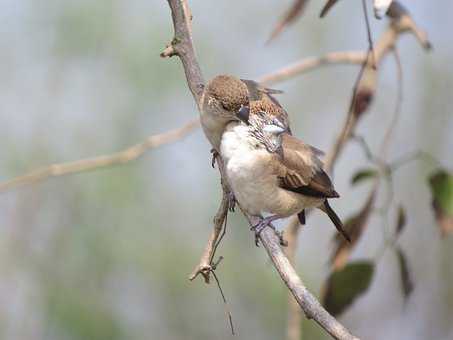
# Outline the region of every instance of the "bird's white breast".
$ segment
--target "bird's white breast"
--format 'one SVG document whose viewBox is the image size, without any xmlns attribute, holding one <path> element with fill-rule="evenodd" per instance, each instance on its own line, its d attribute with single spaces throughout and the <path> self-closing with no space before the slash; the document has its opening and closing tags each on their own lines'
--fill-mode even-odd
<svg viewBox="0 0 453 340">
<path fill-rule="evenodd" d="M 278 178 L 273 165 L 273 156 L 254 138 L 249 135 L 248 127 L 242 124 L 236 123 L 230 123 L 223 134 L 221 139 L 220 152 L 225 165 L 225 170 L 227 179 L 236 199 L 244 210 L 253 215 L 258 215 L 266 213 L 275 214 L 285 217 L 299 212 L 306 207 L 318 205 L 318 199 L 312 202 L 302 195 L 285 190 L 280 188 Z"/>
</svg>

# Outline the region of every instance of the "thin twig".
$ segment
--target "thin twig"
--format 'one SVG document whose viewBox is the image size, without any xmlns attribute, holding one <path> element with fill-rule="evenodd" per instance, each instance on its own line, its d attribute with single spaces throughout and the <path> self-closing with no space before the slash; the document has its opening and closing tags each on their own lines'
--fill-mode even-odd
<svg viewBox="0 0 453 340">
<path fill-rule="evenodd" d="M 366 53 L 359 51 L 346 51 L 344 52 L 332 52 L 320 57 L 307 57 L 299 61 L 284 67 L 278 70 L 263 76 L 259 78 L 259 82 L 266 85 L 270 85 L 290 79 L 296 76 L 316 69 L 323 66 L 334 65 L 361 65 L 366 58 Z"/>
<path fill-rule="evenodd" d="M 376 68 L 376 59 L 374 53 L 373 41 L 372 37 L 370 20 L 369 19 L 367 7 L 366 2 L 366 0 L 362 0 L 362 7 L 366 25 L 369 48 L 368 50 L 371 55 L 372 61 L 372 66 L 375 70 Z"/>
<path fill-rule="evenodd" d="M 302 340 L 302 313 L 298 304 L 293 295 L 289 291 L 288 296 L 287 331 L 287 340 Z M 295 261 L 297 249 L 298 241 L 298 236 L 300 232 L 302 227 L 296 214 L 290 218 L 288 223 L 285 228 L 285 239 L 287 242 L 287 247 L 283 248 L 285 253 L 292 266 L 295 267 Z"/>
<path fill-rule="evenodd" d="M 275 267 L 307 316 L 314 319 L 323 328 L 336 339 L 357 339 L 349 333 L 349 331 L 327 312 L 311 293 L 310 294 L 298 276 L 285 255 L 280 248 L 279 241 L 270 229 L 266 228 L 260 235 L 261 242 L 266 249 Z M 190 89 L 197 89 L 202 82 L 201 73 L 193 51 L 192 40 L 190 35 L 189 24 L 190 19 L 187 15 L 187 0 L 168 0 L 172 13 L 173 22 L 175 27 L 175 38 L 178 38 L 178 42 L 170 44 L 173 46 L 173 52 L 179 56 L 185 69 L 186 78 Z M 221 174 L 223 187 L 227 185 L 223 179 L 223 163 L 217 163 Z M 256 225 L 256 220 L 247 215 L 250 225 Z M 194 91 L 192 91 L 195 99 L 199 105 L 200 96 Z M 185 68 L 193 68 L 198 69 L 198 72 L 191 72 Z M 195 61 L 196 65 L 190 65 L 191 61 Z M 205 129 L 205 133 L 209 135 L 209 129 Z M 228 194 L 224 187 L 224 197 Z"/>
<path fill-rule="evenodd" d="M 149 150 L 178 140 L 186 136 L 199 126 L 199 119 L 193 119 L 181 127 L 164 133 L 148 137 L 145 141 L 130 147 L 122 151 L 113 154 L 101 156 L 64 163 L 57 163 L 34 170 L 26 174 L 1 183 L 0 184 L 0 193 L 9 190 L 17 188 L 24 185 L 31 184 L 51 178 L 77 173 L 96 170 L 103 168 L 127 163 L 138 158 Z"/>
<path fill-rule="evenodd" d="M 222 288 L 221 287 L 220 282 L 214 270 L 213 269 L 212 273 L 217 285 L 219 290 L 221 294 L 222 299 L 224 304 L 226 314 L 227 314 L 231 331 L 232 335 L 234 336 L 235 334 L 233 321 L 232 319 L 232 315 L 229 309 L 228 304 L 226 299 Z"/>
<path fill-rule="evenodd" d="M 376 77 L 373 76 L 377 66 L 377 60 L 381 60 L 395 45 L 397 40 L 402 33 L 409 31 L 416 35 L 424 48 L 429 49 L 431 46 L 425 33 L 419 29 L 406 10 L 396 1 L 391 7 L 389 13 L 392 20 L 391 25 L 379 40 L 377 56 L 374 48 L 369 27 L 369 22 L 366 10 L 366 4 L 362 2 L 364 9 L 369 42 L 369 53 L 357 52 L 349 52 L 332 54 L 319 58 L 308 58 L 270 74 L 261 78 L 261 81 L 267 84 L 285 80 L 323 65 L 346 63 L 357 64 L 362 64 L 353 93 L 350 108 L 340 134 L 333 146 L 326 159 L 325 168 L 331 172 L 340 153 L 349 139 L 355 136 L 355 129 L 357 125 L 358 115 L 353 114 L 356 103 L 357 90 L 370 54 L 371 52 L 373 60 L 369 78 L 369 88 L 374 92 Z M 287 340 L 293 340 L 300 339 L 301 326 L 297 316 L 294 316 L 294 299 L 290 297 L 288 303 L 288 310 L 289 316 L 287 330 Z M 297 242 L 288 242 L 287 253 L 292 264 L 294 264 L 299 228 L 295 228 L 291 221 L 286 228 L 291 236 Z M 376 160 L 367 146 L 366 151 L 368 157 L 376 162 Z M 378 186 L 379 178 L 374 185 L 372 192 L 374 196 Z M 402 97 L 402 89 L 400 85 L 399 89 L 401 94 Z"/>
</svg>

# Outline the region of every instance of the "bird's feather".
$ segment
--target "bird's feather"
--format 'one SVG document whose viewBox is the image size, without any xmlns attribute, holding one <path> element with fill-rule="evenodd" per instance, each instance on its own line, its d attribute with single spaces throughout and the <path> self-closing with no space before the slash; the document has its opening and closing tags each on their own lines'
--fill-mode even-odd
<svg viewBox="0 0 453 340">
<path fill-rule="evenodd" d="M 294 192 L 309 196 L 330 198 L 339 197 L 338 193 L 334 189 L 330 179 L 323 169 L 323 165 L 321 161 L 317 156 L 320 151 L 304 143 L 300 140 L 290 135 L 286 134 L 282 136 L 282 145 L 280 154 L 275 154 L 275 158 L 278 159 L 279 169 L 280 186 L 285 189 Z"/>
</svg>

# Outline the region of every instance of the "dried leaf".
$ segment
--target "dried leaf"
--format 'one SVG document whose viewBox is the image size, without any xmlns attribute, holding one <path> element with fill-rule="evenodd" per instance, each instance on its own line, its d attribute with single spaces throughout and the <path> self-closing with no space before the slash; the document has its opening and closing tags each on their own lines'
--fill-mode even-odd
<svg viewBox="0 0 453 340">
<path fill-rule="evenodd" d="M 339 1 L 337 0 L 328 0 L 321 11 L 320 16 L 322 18 L 327 14 L 331 7 L 337 3 Z"/>
<path fill-rule="evenodd" d="M 409 270 L 407 259 L 404 253 L 400 247 L 399 246 L 396 250 L 396 251 L 398 258 L 400 272 L 401 284 L 403 295 L 406 302 L 414 288 L 414 285 L 411 277 L 410 268 Z"/>
<path fill-rule="evenodd" d="M 351 179 L 351 184 L 354 185 L 359 183 L 367 179 L 375 178 L 378 174 L 378 171 L 374 170 L 376 169 L 362 169 L 355 173 Z"/>
<path fill-rule="evenodd" d="M 357 214 L 346 221 L 344 225 L 345 230 L 351 238 L 351 242 L 347 242 L 344 238 L 339 235 L 335 237 L 336 246 L 331 258 L 331 264 L 334 270 L 341 270 L 346 264 L 352 250 L 360 238 L 368 223 L 369 217 L 373 208 L 376 194 L 374 188 L 369 195 L 364 205 Z"/>
<path fill-rule="evenodd" d="M 272 32 L 268 42 L 272 40 L 277 36 L 283 31 L 285 27 L 294 22 L 303 12 L 306 4 L 308 0 L 294 0 L 293 4 L 279 21 Z"/>
<path fill-rule="evenodd" d="M 445 170 L 440 169 L 430 176 L 429 180 L 432 196 L 432 204 L 437 221 L 440 227 L 442 236 L 446 236 L 448 233 L 453 232 L 453 175 Z"/>
<path fill-rule="evenodd" d="M 332 272 L 326 283 L 323 299 L 323 304 L 329 313 L 335 316 L 341 313 L 369 288 L 374 272 L 374 263 L 367 261 L 358 261 L 349 264 L 341 270 Z"/>
<path fill-rule="evenodd" d="M 432 50 L 432 45 L 430 41 L 429 42 L 426 32 L 420 29 L 417 25 L 408 11 L 402 4 L 397 1 L 393 1 L 387 11 L 387 16 L 394 22 L 392 23 L 397 23 L 404 20 L 410 23 L 411 28 L 412 32 L 417 38 L 423 47 L 427 50 Z"/>
<path fill-rule="evenodd" d="M 379 19 L 381 19 L 387 12 L 389 8 L 393 1 L 394 0 L 374 0 L 374 9 L 375 17 Z"/>
<path fill-rule="evenodd" d="M 396 227 L 396 236 L 399 236 L 404 229 L 405 226 L 407 221 L 406 214 L 404 207 L 401 205 L 400 204 L 398 211 L 398 215 Z"/>
</svg>

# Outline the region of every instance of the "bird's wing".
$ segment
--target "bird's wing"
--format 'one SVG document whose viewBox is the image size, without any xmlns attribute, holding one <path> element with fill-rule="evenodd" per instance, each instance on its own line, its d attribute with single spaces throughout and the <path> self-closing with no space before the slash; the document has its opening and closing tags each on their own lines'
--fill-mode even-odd
<svg viewBox="0 0 453 340">
<path fill-rule="evenodd" d="M 272 102 L 280 107 L 281 107 L 281 105 L 273 95 L 275 94 L 279 94 L 283 93 L 283 91 L 264 87 L 257 82 L 252 80 L 242 79 L 240 80 L 247 86 L 249 94 L 249 100 L 252 101 L 256 101 L 264 99 L 262 98 L 264 97 L 271 100 Z"/>
<path fill-rule="evenodd" d="M 256 115 L 254 114 L 264 113 L 268 116 L 274 117 L 278 118 L 281 123 L 290 131 L 289 126 L 289 120 L 287 112 L 281 107 L 276 105 L 267 99 L 263 98 L 263 99 L 249 102 L 249 106 L 250 110 L 250 115 Z"/>
<path fill-rule="evenodd" d="M 322 161 L 317 157 L 321 151 L 304 143 L 291 135 L 285 134 L 282 137 L 282 143 L 280 151 L 274 155 L 279 163 L 278 171 L 278 175 L 281 181 L 280 186 L 287 190 L 314 197 L 326 198 L 340 197 L 334 189 L 330 179 L 323 169 Z"/>
</svg>

